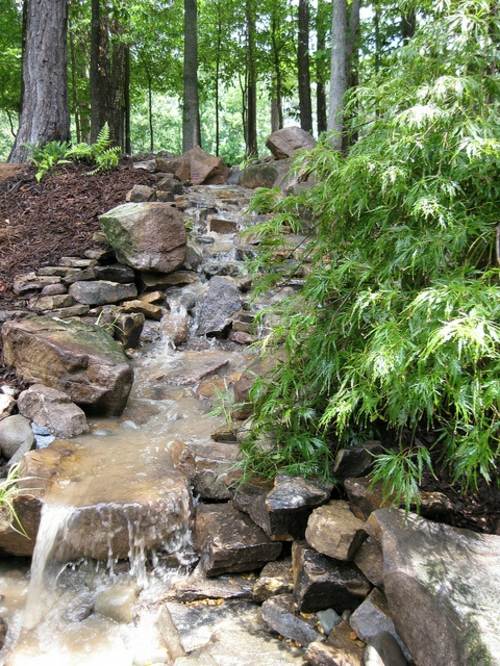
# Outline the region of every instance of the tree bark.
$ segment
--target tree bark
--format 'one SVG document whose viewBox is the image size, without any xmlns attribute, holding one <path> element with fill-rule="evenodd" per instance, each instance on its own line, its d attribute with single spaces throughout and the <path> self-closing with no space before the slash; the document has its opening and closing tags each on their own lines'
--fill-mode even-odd
<svg viewBox="0 0 500 666">
<path fill-rule="evenodd" d="M 321 57 L 326 47 L 326 33 L 323 20 L 323 15 L 325 8 L 325 0 L 318 0 L 317 19 L 316 27 L 317 33 L 316 76 L 317 108 L 317 130 L 319 135 L 327 130 L 327 111 L 326 100 L 325 79 L 322 66 Z"/>
<path fill-rule="evenodd" d="M 71 58 L 71 73 L 72 87 L 73 109 L 74 113 L 77 141 L 79 144 L 82 140 L 79 104 L 78 100 L 77 79 L 77 66 L 76 57 L 73 34 L 70 23 L 68 25 L 69 43 Z"/>
<path fill-rule="evenodd" d="M 110 67 L 108 52 L 108 32 L 101 6 L 101 0 L 92 0 L 91 11 L 91 34 L 90 41 L 91 45 L 90 62 L 90 86 L 91 118 L 90 141 L 95 142 L 100 131 L 107 121 L 107 85 L 109 81 Z"/>
<path fill-rule="evenodd" d="M 409 12 L 402 15 L 401 20 L 401 34 L 403 43 L 406 43 L 414 36 L 416 28 L 416 14 L 415 9 Z"/>
<path fill-rule="evenodd" d="M 125 82 L 126 84 L 126 58 L 127 46 L 120 38 L 121 28 L 117 21 L 113 21 L 112 30 L 115 37 L 112 44 L 111 53 L 111 74 L 108 83 L 109 95 L 109 99 L 106 111 L 106 117 L 110 132 L 110 138 L 113 144 L 125 149 L 125 129 L 126 107 Z"/>
<path fill-rule="evenodd" d="M 309 0 L 299 0 L 298 15 L 298 79 L 300 120 L 301 128 L 304 130 L 312 133 L 312 113 L 311 96 L 310 77 L 309 54 Z"/>
<path fill-rule="evenodd" d="M 29 156 L 29 145 L 41 145 L 54 140 L 70 140 L 70 121 L 67 96 L 67 38 L 68 4 L 67 0 L 29 0 L 27 8 L 26 39 L 23 66 L 23 75 L 24 95 L 19 128 L 14 146 L 9 158 L 11 162 L 25 162 Z"/>
<path fill-rule="evenodd" d="M 220 97 L 219 88 L 220 71 L 221 61 L 222 33 L 222 21 L 220 0 L 217 1 L 217 33 L 216 56 L 215 81 L 214 89 L 215 97 L 214 101 L 215 107 L 215 150 L 216 156 L 219 156 L 220 148 L 220 121 L 219 98 Z"/>
<path fill-rule="evenodd" d="M 154 151 L 154 136 L 153 113 L 153 106 L 152 83 L 152 79 L 148 69 L 147 73 L 148 87 L 148 115 L 149 123 L 150 145 L 150 152 L 153 153 Z"/>
<path fill-rule="evenodd" d="M 273 5 L 271 20 L 271 44 L 274 69 L 274 73 L 272 83 L 271 114 L 271 126 L 273 132 L 283 127 L 282 92 L 282 78 L 280 58 L 280 49 L 278 43 L 277 37 L 278 19 Z"/>
<path fill-rule="evenodd" d="M 346 0 L 333 0 L 332 37 L 331 76 L 330 83 L 328 129 L 333 132 L 331 142 L 332 147 L 341 152 L 343 143 L 344 117 L 344 98 L 347 88 L 347 13 Z"/>
<path fill-rule="evenodd" d="M 197 25 L 197 0 L 184 0 L 184 67 L 183 80 L 184 84 L 183 107 L 183 150 L 186 151 L 201 144 L 201 137 L 199 103 L 198 84 L 198 48 Z"/>
<path fill-rule="evenodd" d="M 257 84 L 255 42 L 256 15 L 255 6 L 255 0 L 246 0 L 245 11 L 246 9 L 247 39 L 247 66 L 246 95 L 246 155 L 255 157 L 258 153 L 257 140 Z"/>
<path fill-rule="evenodd" d="M 125 119 L 124 118 L 125 126 L 125 153 L 129 155 L 132 153 L 131 138 L 131 113 L 130 90 L 130 48 L 127 44 L 125 54 L 125 70 L 124 93 Z"/>
</svg>

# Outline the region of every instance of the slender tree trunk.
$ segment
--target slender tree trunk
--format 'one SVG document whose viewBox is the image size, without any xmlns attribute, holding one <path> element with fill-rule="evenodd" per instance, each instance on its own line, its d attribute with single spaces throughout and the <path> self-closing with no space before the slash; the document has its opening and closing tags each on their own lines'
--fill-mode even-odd
<svg viewBox="0 0 500 666">
<path fill-rule="evenodd" d="M 356 88 L 359 82 L 358 78 L 359 52 L 359 38 L 360 12 L 361 0 L 352 0 L 350 10 L 348 24 L 347 49 L 347 82 L 348 88 Z M 357 141 L 357 132 L 345 133 L 343 146 L 344 150 Z M 352 115 L 355 115 L 355 111 L 352 109 Z"/>
<path fill-rule="evenodd" d="M 414 36 L 416 28 L 416 14 L 415 9 L 402 15 L 401 20 L 401 35 L 404 43 L 406 43 Z"/>
<path fill-rule="evenodd" d="M 106 114 L 110 132 L 110 138 L 113 144 L 125 149 L 125 128 L 126 106 L 125 93 L 126 71 L 126 56 L 127 46 L 120 39 L 121 28 L 117 21 L 113 21 L 113 31 L 115 38 L 112 43 L 111 54 L 111 75 L 108 83 L 109 89 L 109 103 Z"/>
<path fill-rule="evenodd" d="M 100 131 L 107 121 L 107 102 L 109 77 L 108 34 L 101 6 L 101 0 L 92 0 L 91 9 L 91 17 L 90 82 L 91 118 L 90 141 L 95 142 Z"/>
<path fill-rule="evenodd" d="M 215 113 L 215 152 L 217 156 L 219 156 L 220 148 L 220 122 L 219 99 L 220 96 L 219 91 L 219 82 L 220 76 L 221 56 L 222 34 L 222 21 L 220 0 L 217 1 L 217 34 L 216 57 L 216 64 L 214 93 Z"/>
<path fill-rule="evenodd" d="M 257 138 L 257 84 L 255 42 L 255 25 L 256 21 L 255 0 L 246 0 L 247 45 L 247 67 L 246 96 L 247 117 L 246 128 L 246 152 L 248 156 L 258 155 Z"/>
<path fill-rule="evenodd" d="M 245 65 L 245 74 L 243 79 L 241 72 L 238 76 L 238 80 L 240 88 L 241 96 L 241 113 L 243 132 L 246 144 L 247 132 L 247 73 L 246 69 L 247 65 Z"/>
<path fill-rule="evenodd" d="M 347 88 L 347 13 L 346 0 L 333 0 L 332 35 L 331 75 L 330 84 L 328 129 L 333 132 L 331 141 L 333 149 L 342 151 L 344 123 L 344 98 Z"/>
<path fill-rule="evenodd" d="M 184 0 L 184 72 L 183 76 L 184 82 L 183 111 L 183 150 L 186 151 L 201 144 L 200 113 L 199 108 L 198 83 L 198 48 L 197 25 L 197 0 Z"/>
<path fill-rule="evenodd" d="M 27 21 L 28 13 L 28 0 L 23 0 L 22 9 L 22 34 L 21 53 L 22 73 L 24 70 L 24 65 L 26 46 Z M 19 120 L 23 105 L 24 93 L 24 78 L 21 72 L 21 92 L 20 97 L 19 116 Z"/>
<path fill-rule="evenodd" d="M 80 121 L 80 117 L 78 97 L 77 80 L 77 64 L 76 57 L 73 34 L 70 23 L 68 26 L 69 38 L 69 43 L 71 58 L 71 66 L 72 88 L 73 107 L 75 120 L 75 124 L 77 139 L 79 144 L 82 140 Z"/>
<path fill-rule="evenodd" d="M 125 70 L 124 93 L 125 117 L 125 153 L 129 155 L 132 153 L 131 138 L 131 114 L 130 91 L 130 48 L 127 44 L 125 52 Z"/>
<path fill-rule="evenodd" d="M 10 162 L 25 162 L 29 155 L 29 145 L 40 145 L 53 140 L 70 140 L 70 122 L 67 97 L 67 35 L 68 5 L 67 0 L 29 0 L 27 10 L 26 40 L 23 67 L 24 96 L 19 128 L 14 146 L 10 158 Z"/>
<path fill-rule="evenodd" d="M 378 73 L 380 69 L 381 59 L 381 44 L 380 21 L 380 13 L 379 2 L 376 1 L 374 4 L 374 13 L 373 17 L 374 25 L 375 51 L 375 71 Z"/>
<path fill-rule="evenodd" d="M 317 17 L 316 29 L 317 33 L 316 75 L 317 109 L 317 130 L 319 135 L 327 130 L 327 109 L 326 102 L 325 79 L 323 71 L 322 56 L 326 47 L 326 34 L 323 16 L 325 9 L 325 0 L 318 0 Z"/>
<path fill-rule="evenodd" d="M 148 86 L 148 113 L 149 123 L 150 145 L 150 152 L 153 153 L 154 151 L 154 135 L 153 112 L 153 104 L 152 83 L 152 79 L 150 74 L 148 70 L 147 74 Z"/>
<path fill-rule="evenodd" d="M 312 133 L 312 114 L 311 95 L 310 76 L 309 53 L 309 0 L 299 0 L 298 15 L 298 77 L 299 99 L 300 121 L 302 129 Z"/>
<path fill-rule="evenodd" d="M 271 123 L 272 131 L 275 131 L 283 127 L 282 92 L 282 78 L 280 58 L 280 50 L 277 37 L 278 19 L 273 5 L 271 20 L 271 43 L 274 68 L 274 73 L 272 85 L 271 112 Z"/>
</svg>

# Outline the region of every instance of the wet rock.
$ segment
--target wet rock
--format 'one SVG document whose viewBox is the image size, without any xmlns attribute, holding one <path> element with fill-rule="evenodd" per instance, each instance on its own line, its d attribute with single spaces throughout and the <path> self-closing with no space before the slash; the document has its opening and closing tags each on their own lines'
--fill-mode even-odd
<svg viewBox="0 0 500 666">
<path fill-rule="evenodd" d="M 309 516 L 313 508 L 317 507 L 327 501 L 330 495 L 332 487 L 319 481 L 307 480 L 300 477 L 292 477 L 278 474 L 273 483 L 257 481 L 243 485 L 239 488 L 235 496 L 235 504 L 243 511 L 247 512 L 255 523 L 261 527 L 271 539 L 278 541 L 291 540 L 298 538 L 303 538 Z"/>
<path fill-rule="evenodd" d="M 396 631 L 393 620 L 389 613 L 387 602 L 382 592 L 375 588 L 358 608 L 354 611 L 350 617 L 349 622 L 351 626 L 355 631 L 359 638 L 367 643 L 371 643 L 377 636 L 383 632 L 389 633 L 398 643 L 402 650 L 409 656 L 406 646 L 402 642 Z"/>
<path fill-rule="evenodd" d="M 359 477 L 368 474 L 373 466 L 375 456 L 384 452 L 384 449 L 381 443 L 377 441 L 370 441 L 361 446 L 358 446 L 347 449 L 340 449 L 337 454 L 335 459 L 333 472 L 338 477 L 343 479 L 349 477 Z"/>
<path fill-rule="evenodd" d="M 354 644 L 351 650 L 334 647 L 325 643 L 314 642 L 309 645 L 305 655 L 305 662 L 312 666 L 362 666 L 363 662 L 363 649 Z"/>
<path fill-rule="evenodd" d="M 203 352 L 193 351 L 186 351 L 175 361 L 171 364 L 169 368 L 162 371 L 153 377 L 155 380 L 178 386 L 186 386 L 199 384 L 203 380 L 213 376 L 226 369 L 229 365 L 228 353 L 217 350 L 208 350 Z"/>
<path fill-rule="evenodd" d="M 383 491 L 379 484 L 372 486 L 369 477 L 360 477 L 358 478 L 348 478 L 344 480 L 344 487 L 347 493 L 350 507 L 355 516 L 362 520 L 366 520 L 373 511 L 391 504 L 390 499 L 384 499 Z"/>
<path fill-rule="evenodd" d="M 183 472 L 189 479 L 193 485 L 195 493 L 205 500 L 223 500 L 230 499 L 232 495 L 232 489 L 237 483 L 241 477 L 241 471 L 237 465 L 240 455 L 239 447 L 233 444 L 219 443 L 211 441 L 201 442 L 197 441 L 186 443 L 178 441 L 173 441 L 167 444 L 173 467 Z"/>
<path fill-rule="evenodd" d="M 371 538 L 367 538 L 361 545 L 357 551 L 354 558 L 354 562 L 366 578 L 374 585 L 379 588 L 383 588 L 383 562 L 382 551 L 378 543 Z"/>
<path fill-rule="evenodd" d="M 370 592 L 370 584 L 356 567 L 350 563 L 333 560 L 315 551 L 302 542 L 294 542 L 292 549 L 292 559 L 295 597 L 302 612 L 309 612 L 331 608 L 340 614 L 345 610 L 354 610 Z"/>
<path fill-rule="evenodd" d="M 328 504 L 315 509 L 309 517 L 305 534 L 306 539 L 310 546 L 319 552 L 335 559 L 348 561 L 353 559 L 355 553 L 367 535 L 364 529 L 364 522 L 358 519 L 351 511 L 348 503 L 342 500 L 333 500 Z"/>
<path fill-rule="evenodd" d="M 194 574 L 175 583 L 173 590 L 174 597 L 180 601 L 187 602 L 208 599 L 247 599 L 251 597 L 252 593 L 252 581 L 239 576 L 222 576 L 212 579 L 208 579 L 202 576 Z"/>
<path fill-rule="evenodd" d="M 84 620 L 92 614 L 94 607 L 95 598 L 93 593 L 85 593 L 83 594 L 79 594 L 77 598 L 69 604 L 64 613 L 64 619 L 69 622 L 80 622 Z"/>
<path fill-rule="evenodd" d="M 90 308 L 87 305 L 80 304 L 58 309 L 52 310 L 49 314 L 50 317 L 61 319 L 68 319 L 74 317 L 82 317 L 88 314 Z"/>
<path fill-rule="evenodd" d="M 95 612 L 96 612 L 119 623 L 129 623 L 133 620 L 134 614 L 134 606 L 136 602 L 138 594 L 138 589 L 135 583 L 125 584 L 121 583 L 113 586 L 100 592 L 97 596 L 95 602 Z"/>
<path fill-rule="evenodd" d="M 179 270 L 172 273 L 166 274 L 146 272 L 141 273 L 141 279 L 145 287 L 158 289 L 159 288 L 166 288 L 174 286 L 182 286 L 199 282 L 199 276 L 194 272 L 186 270 Z"/>
<path fill-rule="evenodd" d="M 161 321 L 161 326 L 163 333 L 172 343 L 175 347 L 187 341 L 189 333 L 190 318 L 186 310 L 182 308 L 179 308 L 174 311 L 167 312 L 163 317 Z"/>
<path fill-rule="evenodd" d="M 113 248 L 119 261 L 141 271 L 155 271 L 167 273 L 174 271 L 182 265 L 185 259 L 186 233 L 183 217 L 176 208 L 164 203 L 130 203 L 119 206 L 105 214 L 100 216 L 99 220 L 109 242 Z"/>
<path fill-rule="evenodd" d="M 217 233 L 222 234 L 235 234 L 238 230 L 238 226 L 236 220 L 229 219 L 222 217 L 213 215 L 208 217 L 208 231 Z"/>
<path fill-rule="evenodd" d="M 126 201 L 136 203 L 154 201 L 155 197 L 155 191 L 153 188 L 146 185 L 135 184 L 130 191 L 126 194 Z"/>
<path fill-rule="evenodd" d="M 316 143 L 313 137 L 307 132 L 296 126 L 292 126 L 281 129 L 274 132 L 267 138 L 266 145 L 274 156 L 278 160 L 290 157 L 299 149 L 310 149 L 314 147 Z"/>
<path fill-rule="evenodd" d="M 197 335 L 208 335 L 221 334 L 227 329 L 231 322 L 232 315 L 241 309 L 242 302 L 239 290 L 232 280 L 222 277 L 215 277 L 210 280 L 208 290 L 201 302 L 198 317 Z"/>
<path fill-rule="evenodd" d="M 321 640 L 321 636 L 314 628 L 313 623 L 298 616 L 295 602 L 292 594 L 282 594 L 273 597 L 265 601 L 262 606 L 261 611 L 263 620 L 269 628 L 284 637 L 294 641 L 303 646 L 307 645 L 312 642 Z"/>
<path fill-rule="evenodd" d="M 16 399 L 11 395 L 0 393 L 0 421 L 11 415 L 16 405 Z"/>
<path fill-rule="evenodd" d="M 198 506 L 196 514 L 195 531 L 195 546 L 202 559 L 202 565 L 207 575 L 212 576 L 224 573 L 250 571 L 260 568 L 266 563 L 279 557 L 281 550 L 281 544 L 272 542 L 259 527 L 254 524 L 246 515 L 239 512 L 231 502 L 225 504 L 203 505 Z"/>
<path fill-rule="evenodd" d="M 265 565 L 253 587 L 253 598 L 258 602 L 262 602 L 275 595 L 291 593 L 293 590 L 293 581 L 292 574 L 291 561 L 288 557 L 287 559 L 269 563 Z"/>
<path fill-rule="evenodd" d="M 162 318 L 164 311 L 160 306 L 149 303 L 143 300 L 135 299 L 136 300 L 126 301 L 120 305 L 123 313 L 141 313 L 147 319 L 158 321 Z"/>
<path fill-rule="evenodd" d="M 29 420 L 20 414 L 16 414 L 5 418 L 0 421 L 0 450 L 4 458 L 11 461 L 15 457 L 14 463 L 18 461 L 24 454 L 31 449 L 34 443 L 34 439 Z"/>
<path fill-rule="evenodd" d="M 256 341 L 256 337 L 242 331 L 233 331 L 229 334 L 229 338 L 231 341 L 241 345 L 249 345 Z"/>
<path fill-rule="evenodd" d="M 79 303 L 87 305 L 101 305 L 111 303 L 117 303 L 125 299 L 137 297 L 137 289 L 135 284 L 125 284 L 101 280 L 97 281 L 74 282 L 69 289 L 69 294 Z"/>
<path fill-rule="evenodd" d="M 115 324 L 114 337 L 123 344 L 126 349 L 130 348 L 134 349 L 139 346 L 141 334 L 144 326 L 145 320 L 144 314 L 139 312 L 133 312 L 129 313 L 125 312 L 121 312 L 117 316 Z"/>
<path fill-rule="evenodd" d="M 273 187 L 278 177 L 278 171 L 271 163 L 262 163 L 248 166 L 241 174 L 239 184 L 243 187 L 254 189 L 262 187 L 265 188 L 269 188 Z"/>
<path fill-rule="evenodd" d="M 19 412 L 40 426 L 47 428 L 48 432 L 58 437 L 69 438 L 79 435 L 88 430 L 87 422 L 84 411 L 71 401 L 68 395 L 57 390 L 40 384 L 36 384 L 21 393 L 18 399 Z"/>
<path fill-rule="evenodd" d="M 29 317 L 21 320 L 8 322 L 2 328 L 5 362 L 16 369 L 17 374 L 26 381 L 46 385 L 66 393 L 75 403 L 106 414 L 120 414 L 124 407 L 132 384 L 133 372 L 119 344 L 105 331 L 99 328 L 76 321 L 58 321 L 45 317 Z"/>
<path fill-rule="evenodd" d="M 129 284 L 134 282 L 135 278 L 135 273 L 131 267 L 121 264 L 108 264 L 106 265 L 98 266 L 94 267 L 94 273 L 97 280 L 102 280 L 117 283 Z"/>
<path fill-rule="evenodd" d="M 262 621 L 259 607 L 244 601 L 228 601 L 221 605 L 210 606 L 200 605 L 189 605 L 173 602 L 166 603 L 175 627 L 179 634 L 182 648 L 190 655 L 176 659 L 175 666 L 253 666 L 257 663 L 263 666 L 285 666 L 289 664 L 300 666 L 303 662 L 300 651 L 292 648 L 282 641 L 270 636 Z"/>
<path fill-rule="evenodd" d="M 365 651 L 363 661 L 363 666 L 407 666 L 408 663 L 398 643 L 390 633 L 385 632 L 381 632 L 371 640 Z"/>
<path fill-rule="evenodd" d="M 413 514 L 394 509 L 381 509 L 372 514 L 367 524 L 370 533 L 382 546 L 384 562 L 384 587 L 389 609 L 398 633 L 418 664 L 445 664 L 453 666 L 481 663 L 497 663 L 500 652 L 500 617 L 498 613 L 500 552 L 500 536 L 481 534 L 428 521 Z"/>
<path fill-rule="evenodd" d="M 453 504 L 445 494 L 437 491 L 420 491 L 420 512 L 423 517 L 440 522 L 448 522 L 447 518 L 453 510 Z"/>
<path fill-rule="evenodd" d="M 66 293 L 67 289 L 65 285 L 61 283 L 54 284 L 50 284 L 45 286 L 41 291 L 41 297 L 49 296 L 53 296 L 62 295 Z"/>
<path fill-rule="evenodd" d="M 0 649 L 1 651 L 4 646 L 8 631 L 8 627 L 7 623 L 4 618 L 0 618 Z"/>
</svg>

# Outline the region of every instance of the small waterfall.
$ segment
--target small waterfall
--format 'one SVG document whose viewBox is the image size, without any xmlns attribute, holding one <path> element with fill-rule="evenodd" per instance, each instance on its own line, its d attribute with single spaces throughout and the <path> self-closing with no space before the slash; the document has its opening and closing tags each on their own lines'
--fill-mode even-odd
<svg viewBox="0 0 500 666">
<path fill-rule="evenodd" d="M 50 609 L 52 605 L 54 588 L 57 576 L 64 566 L 53 557 L 64 536 L 74 511 L 73 507 L 43 503 L 39 529 L 32 560 L 30 584 L 28 590 L 24 619 L 24 625 L 26 629 L 32 629 Z"/>
</svg>

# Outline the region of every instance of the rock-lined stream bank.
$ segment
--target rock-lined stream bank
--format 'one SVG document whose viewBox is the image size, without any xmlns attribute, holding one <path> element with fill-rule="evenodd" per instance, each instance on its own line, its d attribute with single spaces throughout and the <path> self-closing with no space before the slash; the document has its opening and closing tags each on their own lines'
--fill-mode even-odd
<svg viewBox="0 0 500 666">
<path fill-rule="evenodd" d="M 438 493 L 423 494 L 422 517 L 388 508 L 380 492 L 370 486 L 366 477 L 379 442 L 370 442 L 340 453 L 336 462 L 337 487 L 318 481 L 279 476 L 272 482 L 257 479 L 241 484 L 239 445 L 248 427 L 244 403 L 252 377 L 265 370 L 251 343 L 266 332 L 252 325 L 257 310 L 300 284 L 300 279 L 259 302 L 251 302 L 244 259 L 253 253 L 256 239 L 241 233 L 258 219 L 245 211 L 252 191 L 236 184 L 184 186 L 171 172 L 159 171 L 155 187 L 137 186 L 129 193 L 129 202 L 104 215 L 94 248 L 81 257 L 70 256 L 16 280 L 15 289 L 28 307 L 4 314 L 3 338 L 5 359 L 31 387 L 17 396 L 3 393 L 0 447 L 4 458 L 21 462 L 22 489 L 14 504 L 29 538 L 1 522 L 0 614 L 5 642 L 0 658 L 6 666 L 58 664 L 62 666 L 174 664 L 178 666 L 313 664 L 317 666 L 499 664 L 499 537 L 461 530 L 436 522 L 446 514 L 446 498 Z M 191 156 L 189 178 L 226 179 L 219 163 Z M 144 168 L 183 170 L 187 166 L 162 158 Z M 285 255 L 302 239 L 289 235 L 280 251 Z M 279 160 L 266 166 L 264 174 L 281 169 Z M 235 397 L 218 410 L 227 393 Z M 30 565 L 18 557 L 34 556 Z"/>
</svg>

